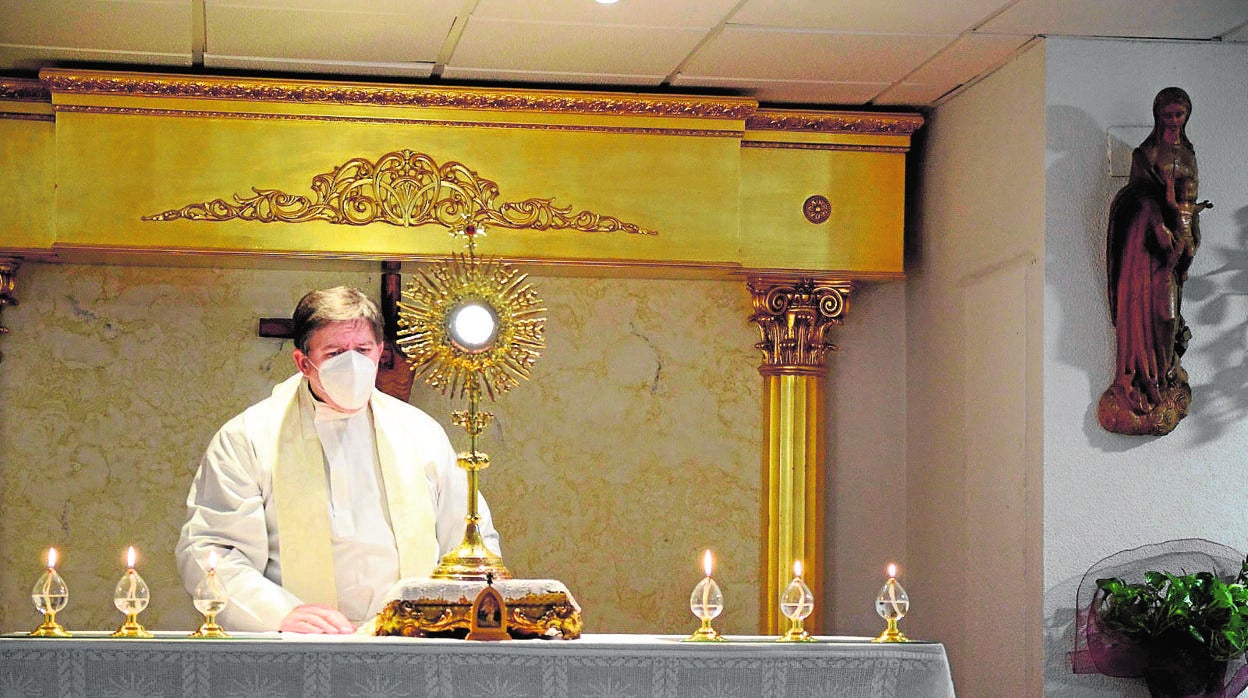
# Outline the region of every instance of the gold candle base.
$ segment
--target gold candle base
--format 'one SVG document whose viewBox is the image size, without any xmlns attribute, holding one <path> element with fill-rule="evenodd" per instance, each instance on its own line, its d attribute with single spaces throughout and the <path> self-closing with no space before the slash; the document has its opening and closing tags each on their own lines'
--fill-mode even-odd
<svg viewBox="0 0 1248 698">
<path fill-rule="evenodd" d="M 871 641 L 875 643 L 897 643 L 910 642 L 909 638 L 899 631 L 896 618 L 887 620 L 887 628 L 879 636 Z"/>
<path fill-rule="evenodd" d="M 791 626 L 787 632 L 778 638 L 777 642 L 813 642 L 817 640 L 804 629 L 802 620 L 792 620 Z"/>
<path fill-rule="evenodd" d="M 137 614 L 128 614 L 125 622 L 110 636 L 116 638 L 153 638 L 154 635 L 141 625 L 137 620 Z"/>
<path fill-rule="evenodd" d="M 215 615 L 206 615 L 204 621 L 198 629 L 188 636 L 191 638 L 202 639 L 225 639 L 230 637 L 223 629 L 220 625 L 215 622 Z"/>
<path fill-rule="evenodd" d="M 681 642 L 725 642 L 727 639 L 720 635 L 711 625 L 711 619 L 704 618 L 700 628 L 687 638 Z"/>
<path fill-rule="evenodd" d="M 44 622 L 33 631 L 29 633 L 29 637 L 73 637 L 68 631 L 55 620 L 55 612 L 45 614 Z"/>
</svg>

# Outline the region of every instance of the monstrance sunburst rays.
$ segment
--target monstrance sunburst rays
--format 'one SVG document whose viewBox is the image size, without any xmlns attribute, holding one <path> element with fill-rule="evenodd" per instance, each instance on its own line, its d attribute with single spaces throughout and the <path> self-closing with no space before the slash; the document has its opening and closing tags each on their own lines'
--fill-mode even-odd
<svg viewBox="0 0 1248 698">
<path fill-rule="evenodd" d="M 399 321 L 398 344 L 411 361 L 414 373 L 445 394 L 457 397 L 482 389 L 492 399 L 527 379 L 544 346 L 545 308 L 535 289 L 515 267 L 495 259 L 480 259 L 471 253 L 458 255 L 427 270 L 419 271 L 399 302 Z M 457 340 L 451 330 L 464 310 L 489 313 L 496 323 L 495 335 L 476 343 Z"/>
</svg>

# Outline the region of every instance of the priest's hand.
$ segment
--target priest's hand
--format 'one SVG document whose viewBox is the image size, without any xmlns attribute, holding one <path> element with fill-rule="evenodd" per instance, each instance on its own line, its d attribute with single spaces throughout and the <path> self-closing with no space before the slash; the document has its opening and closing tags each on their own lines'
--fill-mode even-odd
<svg viewBox="0 0 1248 698">
<path fill-rule="evenodd" d="M 354 632 L 355 628 L 342 613 L 335 609 L 329 607 L 312 604 L 307 604 L 295 607 L 282 621 L 279 627 L 279 631 L 309 634 L 349 634 Z"/>
</svg>

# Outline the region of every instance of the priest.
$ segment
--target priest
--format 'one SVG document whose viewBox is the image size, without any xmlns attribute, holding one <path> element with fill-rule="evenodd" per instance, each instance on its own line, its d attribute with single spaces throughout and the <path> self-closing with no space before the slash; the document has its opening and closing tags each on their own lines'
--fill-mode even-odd
<svg viewBox="0 0 1248 698">
<path fill-rule="evenodd" d="M 392 584 L 400 578 L 429 576 L 440 558 L 463 540 L 467 511 L 467 477 L 442 426 L 421 410 L 374 389 L 383 343 L 383 319 L 376 305 L 357 289 L 339 287 L 307 293 L 299 302 L 293 314 L 294 360 L 299 372 L 275 387 L 271 395 L 226 423 L 210 441 L 187 497 L 188 516 L 175 550 L 183 585 L 191 593 L 207 573 L 211 554 L 215 552 L 217 572 L 231 598 L 219 619 L 228 630 L 348 634 L 379 611 Z M 479 498 L 480 531 L 488 548 L 501 552 L 487 505 Z"/>
</svg>

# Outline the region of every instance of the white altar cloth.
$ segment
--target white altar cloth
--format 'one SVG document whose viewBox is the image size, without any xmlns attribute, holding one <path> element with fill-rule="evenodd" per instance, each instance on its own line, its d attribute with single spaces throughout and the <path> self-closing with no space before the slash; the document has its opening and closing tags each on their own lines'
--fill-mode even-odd
<svg viewBox="0 0 1248 698">
<path fill-rule="evenodd" d="M 577 640 L 524 640 L 488 643 L 420 638 L 254 634 L 227 640 L 190 640 L 182 633 L 160 633 L 152 640 L 110 639 L 106 633 L 77 632 L 71 639 L 42 639 L 8 635 L 0 638 L 0 694 L 36 697 L 97 696 L 101 698 L 144 696 L 311 697 L 393 696 L 462 698 L 485 697 L 724 697 L 953 698 L 954 689 L 944 648 L 938 643 L 872 644 L 865 638 L 825 637 L 814 643 L 776 643 L 773 638 L 731 637 L 728 643 L 682 643 L 679 636 L 587 635 Z"/>
</svg>

